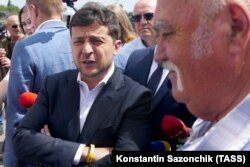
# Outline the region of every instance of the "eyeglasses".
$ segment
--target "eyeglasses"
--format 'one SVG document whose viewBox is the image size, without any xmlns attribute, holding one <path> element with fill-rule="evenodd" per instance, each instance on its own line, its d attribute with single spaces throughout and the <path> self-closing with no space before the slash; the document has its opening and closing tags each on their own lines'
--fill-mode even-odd
<svg viewBox="0 0 250 167">
<path fill-rule="evenodd" d="M 14 29 L 18 28 L 18 25 L 12 25 L 11 27 Z"/>
<path fill-rule="evenodd" d="M 145 20 L 149 21 L 153 19 L 154 13 L 144 13 L 143 16 Z M 140 22 L 142 15 L 133 15 L 132 17 L 132 21 L 135 22 Z"/>
</svg>

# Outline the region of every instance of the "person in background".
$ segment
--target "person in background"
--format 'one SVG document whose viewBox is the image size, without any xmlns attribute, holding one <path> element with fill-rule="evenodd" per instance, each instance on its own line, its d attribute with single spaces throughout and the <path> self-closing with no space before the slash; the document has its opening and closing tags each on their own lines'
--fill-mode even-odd
<svg viewBox="0 0 250 167">
<path fill-rule="evenodd" d="M 185 103 L 190 112 L 198 118 L 195 122 L 192 128 L 193 132 L 187 142 L 178 150 L 213 150 L 220 151 L 231 150 L 235 151 L 240 150 L 250 150 L 250 114 L 249 110 L 250 106 L 250 7 L 250 0 L 194 0 L 190 1 L 180 0 L 176 1 L 170 0 L 158 0 L 157 3 L 155 19 L 155 28 L 157 36 L 157 45 L 164 53 L 156 56 L 156 60 L 171 72 L 168 74 L 172 84 L 172 92 L 175 99 L 180 102 Z"/>
<path fill-rule="evenodd" d="M 128 58 L 134 50 L 139 49 L 150 47 L 155 45 L 155 40 L 153 26 L 153 21 L 154 13 L 156 5 L 156 0 L 137 0 L 137 1 L 134 7 L 132 19 L 135 25 L 135 30 L 137 34 L 137 38 L 130 42 L 125 44 L 118 52 L 118 53 L 114 58 L 115 65 L 123 72 L 126 66 Z"/>
<path fill-rule="evenodd" d="M 172 95 L 171 90 L 171 84 L 168 75 L 170 70 L 166 69 L 163 69 L 162 66 L 157 63 L 154 59 L 157 55 L 163 53 L 156 47 L 152 47 L 148 48 L 135 50 L 129 57 L 124 73 L 124 74 L 130 77 L 134 80 L 143 85 L 147 87 L 152 91 L 153 97 L 151 108 L 152 108 L 152 135 L 151 140 L 152 142 L 159 141 L 168 141 L 171 145 L 171 149 L 175 150 L 179 145 L 184 144 L 179 142 L 179 137 L 174 138 L 164 133 L 162 129 L 162 121 L 165 115 L 169 115 L 174 116 L 179 119 L 182 120 L 187 127 L 191 127 L 196 118 L 187 110 L 185 104 L 176 102 Z M 153 77 L 158 75 L 159 73 L 159 77 Z"/>
<path fill-rule="evenodd" d="M 7 73 L 9 69 L 11 60 L 12 52 L 16 42 L 24 37 L 24 35 L 21 31 L 19 24 L 18 16 L 16 15 L 12 15 L 8 17 L 6 25 L 6 29 L 8 32 L 9 36 L 6 36 L 8 37 L 2 39 L 0 45 L 0 81 L 4 78 Z"/>
<path fill-rule="evenodd" d="M 6 28 L 8 32 L 9 36 L 1 41 L 2 47 L 3 48 L 5 49 L 6 55 L 7 58 L 11 59 L 12 54 L 13 50 L 14 47 L 16 42 L 24 37 L 24 35 L 21 30 L 20 27 L 18 16 L 19 15 L 12 15 L 8 17 L 6 25 Z"/>
<path fill-rule="evenodd" d="M 29 36 L 33 33 L 34 29 L 34 27 L 32 26 L 30 18 L 28 16 L 27 10 L 25 5 L 24 7 L 21 8 L 18 15 L 19 19 L 19 22 L 21 30 L 22 30 L 23 34 L 27 34 L 25 35 Z"/>
<path fill-rule="evenodd" d="M 6 25 L 6 29 L 10 35 L 5 38 L 2 39 L 0 45 L 0 81 L 4 78 L 8 71 L 11 63 L 12 52 L 16 42 L 21 39 L 23 39 L 24 35 L 21 30 L 20 27 L 18 17 L 17 15 L 12 15 L 8 17 Z"/>
<path fill-rule="evenodd" d="M 20 9 L 18 16 L 19 23 L 22 34 L 27 35 L 29 35 L 28 36 L 32 34 L 32 29 L 30 28 L 31 22 L 29 18 L 27 16 L 27 11 L 25 5 L 24 7 Z M 0 104 L 2 104 L 4 103 L 6 99 L 8 86 L 9 76 L 9 71 L 8 71 L 4 78 L 0 81 L 0 91 L 1 89 L 0 96 Z M 6 64 L 10 64 L 10 60 L 7 58 L 6 57 L 6 62 L 9 61 L 9 63 L 2 63 L 7 65 L 5 66 L 8 67 L 10 66 Z M 0 127 L 0 134 L 2 134 L 3 129 L 4 128 Z M 4 105 L 2 105 L 2 113 L 4 110 Z M 4 115 L 2 115 L 2 118 L 0 118 L 1 119 L 4 119 Z M 1 125 L 2 127 L 2 123 L 0 123 Z"/>
<path fill-rule="evenodd" d="M 107 7 L 116 14 L 117 19 L 118 19 L 121 31 L 120 39 L 121 39 L 123 45 L 135 39 L 136 37 L 136 35 L 134 31 L 131 23 L 126 13 L 122 7 L 120 5 L 116 4 L 111 4 L 107 6 Z"/>
<path fill-rule="evenodd" d="M 93 4 L 84 6 L 74 14 L 71 20 L 70 27 L 72 43 L 71 42 L 74 60 L 78 70 L 70 70 L 46 77 L 35 104 L 30 109 L 18 126 L 13 138 L 13 146 L 16 156 L 24 161 L 35 164 L 39 164 L 43 166 L 70 166 L 74 165 L 81 166 L 97 166 L 108 167 L 112 166 L 111 161 L 111 150 L 126 151 L 135 151 L 144 150 L 149 142 L 150 134 L 150 123 L 151 113 L 150 109 L 151 95 L 150 91 L 124 75 L 114 66 L 113 57 L 117 52 L 121 44 L 119 37 L 120 30 L 119 23 L 114 13 L 105 7 L 91 3 Z M 46 123 L 50 131 L 50 135 L 45 135 L 39 131 Z"/>
<path fill-rule="evenodd" d="M 18 14 L 19 19 L 19 23 L 21 30 L 24 35 L 31 35 L 32 33 L 31 27 L 30 29 L 29 27 L 30 21 L 29 24 L 28 25 L 28 20 L 31 21 L 29 20 L 31 19 L 27 18 L 27 11 L 25 5 L 19 12 L 19 16 Z M 0 103 L 4 101 L 6 99 L 7 93 L 8 84 L 9 76 L 9 70 L 8 72 L 5 76 L 0 82 L 0 91 L 1 89 L 0 96 Z"/>
<path fill-rule="evenodd" d="M 9 82 L 7 96 L 8 105 L 6 111 L 6 132 L 4 156 L 4 166 L 11 167 L 17 165 L 21 165 L 25 166 L 22 161 L 17 160 L 14 155 L 11 141 L 16 127 L 28 110 L 24 108 L 20 105 L 18 100 L 20 95 L 24 92 L 28 91 L 38 93 L 41 87 L 42 82 L 47 75 L 56 73 L 75 68 L 72 57 L 72 53 L 70 45 L 70 35 L 69 31 L 65 25 L 61 20 L 61 15 L 63 6 L 61 0 L 26 0 L 26 7 L 28 12 L 28 16 L 31 20 L 32 24 L 36 30 L 32 35 L 20 41 L 15 45 L 11 62 Z M 57 42 L 62 41 L 64 42 Z"/>
<path fill-rule="evenodd" d="M 19 24 L 18 16 L 16 15 L 12 15 L 7 18 L 6 29 L 8 32 L 9 36 L 7 36 L 0 41 L 0 81 L 2 81 L 5 77 L 9 70 L 9 69 L 11 62 L 12 52 L 15 45 L 17 41 L 23 39 L 24 35 L 21 31 Z M 4 112 L 6 108 L 6 100 L 2 101 L 0 101 L 0 134 L 3 134 L 3 128 Z M 2 93 L 6 93 L 6 89 L 3 88 L 5 87 L 1 87 L 4 89 L 1 89 Z M 6 85 L 5 82 L 2 86 L 7 86 Z M 7 77 L 8 79 L 8 74 Z M 3 81 L 4 82 L 7 80 Z"/>
</svg>

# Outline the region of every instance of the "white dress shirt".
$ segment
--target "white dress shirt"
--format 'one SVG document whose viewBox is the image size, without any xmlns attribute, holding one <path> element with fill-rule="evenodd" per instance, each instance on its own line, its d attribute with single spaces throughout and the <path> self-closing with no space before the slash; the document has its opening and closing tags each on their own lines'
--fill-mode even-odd
<svg viewBox="0 0 250 167">
<path fill-rule="evenodd" d="M 111 65 L 111 69 L 107 74 L 96 86 L 96 87 L 91 90 L 89 90 L 88 85 L 87 86 L 86 82 L 82 81 L 80 77 L 80 73 L 78 74 L 77 81 L 79 83 L 80 95 L 80 133 L 82 130 L 88 114 L 96 98 L 104 86 L 110 78 L 114 72 L 115 69 L 114 64 L 114 63 Z M 78 149 L 74 158 L 73 164 L 76 165 L 80 162 L 81 157 L 83 150 L 85 146 L 84 144 L 80 144 L 79 148 Z"/>
</svg>

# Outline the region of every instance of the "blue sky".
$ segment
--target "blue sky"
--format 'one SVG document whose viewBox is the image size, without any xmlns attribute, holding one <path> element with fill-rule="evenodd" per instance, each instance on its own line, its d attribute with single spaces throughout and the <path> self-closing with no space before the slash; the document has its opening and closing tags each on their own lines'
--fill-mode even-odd
<svg viewBox="0 0 250 167">
<path fill-rule="evenodd" d="M 124 8 L 127 12 L 131 12 L 133 11 L 133 7 L 136 1 L 137 0 L 92 0 L 95 1 L 102 3 L 102 4 L 107 5 L 113 3 L 117 3 L 122 4 Z M 11 0 L 12 4 L 13 4 L 20 7 L 20 8 L 24 5 L 26 0 Z M 76 0 L 78 1 L 74 3 L 76 8 L 80 8 L 81 6 L 87 2 L 89 1 L 87 0 Z M 0 0 L 0 4 L 2 5 L 6 5 L 8 2 L 8 0 Z"/>
</svg>

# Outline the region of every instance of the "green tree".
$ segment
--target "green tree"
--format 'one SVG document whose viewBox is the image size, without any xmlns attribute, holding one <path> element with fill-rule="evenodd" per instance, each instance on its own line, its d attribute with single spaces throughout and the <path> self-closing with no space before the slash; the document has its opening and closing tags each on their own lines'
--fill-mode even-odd
<svg viewBox="0 0 250 167">
<path fill-rule="evenodd" d="M 12 5 L 11 5 L 7 7 L 7 11 L 8 11 L 12 14 L 18 14 L 19 10 L 20 10 L 18 6 Z"/>
<path fill-rule="evenodd" d="M 7 7 L 3 5 L 0 5 L 0 12 L 6 11 L 7 9 Z"/>
<path fill-rule="evenodd" d="M 2 5 L 0 5 L 0 13 L 9 13 L 10 15 L 13 14 L 18 14 L 19 10 L 20 10 L 18 6 L 13 5 L 7 6 L 9 7 Z"/>
</svg>

